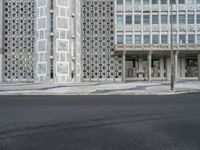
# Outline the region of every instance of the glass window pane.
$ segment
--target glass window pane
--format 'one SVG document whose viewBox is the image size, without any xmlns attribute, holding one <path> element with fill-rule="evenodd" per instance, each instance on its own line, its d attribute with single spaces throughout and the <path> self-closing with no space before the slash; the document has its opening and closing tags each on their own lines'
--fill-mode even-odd
<svg viewBox="0 0 200 150">
<path fill-rule="evenodd" d="M 150 35 L 144 35 L 144 44 L 150 44 Z"/>
<path fill-rule="evenodd" d="M 168 35 L 161 35 L 161 43 L 164 44 L 168 44 Z"/>
<path fill-rule="evenodd" d="M 194 15 L 188 15 L 188 24 L 194 24 Z"/>
<path fill-rule="evenodd" d="M 153 35 L 152 39 L 152 43 L 155 44 L 159 44 L 159 35 Z"/>
<path fill-rule="evenodd" d="M 165 15 L 161 15 L 161 24 L 167 24 L 168 23 L 168 19 L 166 18 L 169 16 Z"/>
<path fill-rule="evenodd" d="M 141 16 L 139 15 L 135 15 L 135 24 L 141 24 Z"/>
<path fill-rule="evenodd" d="M 159 20 L 158 15 L 152 15 L 152 24 L 158 24 Z"/>
<path fill-rule="evenodd" d="M 135 0 L 135 4 L 138 5 L 142 4 L 141 3 L 141 0 Z"/>
<path fill-rule="evenodd" d="M 127 15 L 126 18 L 126 24 L 132 24 L 132 15 Z"/>
<path fill-rule="evenodd" d="M 184 34 L 180 34 L 182 35 L 179 35 L 179 44 L 181 45 L 186 43 L 186 38 Z"/>
<path fill-rule="evenodd" d="M 200 14 L 198 14 L 197 17 L 197 24 L 200 24 Z"/>
<path fill-rule="evenodd" d="M 150 16 L 148 15 L 144 15 L 143 18 L 143 23 L 145 24 L 149 24 L 150 20 L 149 21 Z"/>
<path fill-rule="evenodd" d="M 185 0 L 179 0 L 179 4 L 185 4 Z"/>
<path fill-rule="evenodd" d="M 175 24 L 177 23 L 177 15 L 174 15 L 172 16 L 172 23 Z M 170 23 L 171 23 L 171 18 L 170 18 Z M 171 16 L 170 17 L 171 17 Z"/>
<path fill-rule="evenodd" d="M 126 5 L 132 5 L 132 0 L 126 0 Z"/>
<path fill-rule="evenodd" d="M 194 44 L 195 42 L 195 35 L 193 34 L 189 34 L 188 37 L 188 44 Z"/>
<path fill-rule="evenodd" d="M 152 0 L 152 4 L 158 4 L 158 0 Z"/>
<path fill-rule="evenodd" d="M 161 4 L 167 4 L 168 0 L 161 0 Z"/>
<path fill-rule="evenodd" d="M 145 5 L 149 5 L 150 3 L 150 1 L 148 0 L 143 0 L 143 4 Z"/>
<path fill-rule="evenodd" d="M 117 0 L 117 5 L 123 5 L 123 0 Z"/>
<path fill-rule="evenodd" d="M 135 35 L 135 44 L 141 44 L 141 35 Z"/>
<path fill-rule="evenodd" d="M 123 44 L 123 35 L 117 35 L 117 44 Z"/>
<path fill-rule="evenodd" d="M 132 35 L 126 35 L 126 44 L 132 44 Z"/>
<path fill-rule="evenodd" d="M 196 0 L 196 3 L 199 4 L 200 4 L 200 0 Z"/>
<path fill-rule="evenodd" d="M 187 0 L 187 4 L 194 4 L 194 0 Z"/>
<path fill-rule="evenodd" d="M 121 15 L 117 15 L 117 23 L 118 25 L 122 25 L 123 23 L 123 16 Z"/>
<path fill-rule="evenodd" d="M 185 22 L 185 15 L 179 15 L 179 24 L 185 24 L 186 20 Z"/>
<path fill-rule="evenodd" d="M 197 43 L 200 44 L 200 34 L 198 34 L 197 37 Z"/>
<path fill-rule="evenodd" d="M 177 44 L 177 35 L 173 35 L 172 38 L 172 42 L 173 44 Z"/>
</svg>

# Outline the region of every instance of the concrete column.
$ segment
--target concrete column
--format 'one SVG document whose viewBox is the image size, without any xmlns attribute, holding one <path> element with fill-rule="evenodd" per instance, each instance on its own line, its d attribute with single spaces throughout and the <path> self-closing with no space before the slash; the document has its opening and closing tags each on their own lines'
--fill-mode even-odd
<svg viewBox="0 0 200 150">
<path fill-rule="evenodd" d="M 143 67 L 143 60 L 140 56 L 138 59 L 139 67 L 139 79 L 143 78 L 143 75 L 140 73 L 144 72 Z"/>
<path fill-rule="evenodd" d="M 152 72 L 152 52 L 150 51 L 148 55 L 148 60 L 147 58 L 148 64 L 148 80 L 151 81 L 152 81 L 152 74 L 151 76 Z"/>
<path fill-rule="evenodd" d="M 181 68 L 181 76 L 180 74 L 181 78 L 185 78 L 185 58 L 181 58 L 181 66 L 180 64 Z"/>
<path fill-rule="evenodd" d="M 198 54 L 198 79 L 200 82 L 200 54 Z"/>
<path fill-rule="evenodd" d="M 160 58 L 160 78 L 164 78 L 164 58 L 162 58 L 164 57 Z"/>
<path fill-rule="evenodd" d="M 171 59 L 169 58 L 167 58 L 167 67 L 166 65 L 167 73 L 167 80 L 170 81 L 171 77 Z"/>
<path fill-rule="evenodd" d="M 175 77 L 174 78 L 176 82 L 178 79 L 178 53 L 180 52 L 176 51 L 174 57 L 174 73 Z"/>
<path fill-rule="evenodd" d="M 122 68 L 123 66 L 122 71 L 122 81 L 125 81 L 126 75 L 126 51 L 123 51 L 122 58 Z"/>
</svg>

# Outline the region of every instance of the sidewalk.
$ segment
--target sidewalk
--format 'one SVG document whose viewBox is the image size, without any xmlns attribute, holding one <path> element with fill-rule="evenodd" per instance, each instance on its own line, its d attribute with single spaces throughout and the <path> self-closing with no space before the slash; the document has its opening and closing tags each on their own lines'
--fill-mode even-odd
<svg viewBox="0 0 200 150">
<path fill-rule="evenodd" d="M 164 81 L 166 82 L 154 81 L 156 82 L 130 82 L 124 83 L 120 82 L 116 83 L 91 82 L 75 83 L 67 83 L 63 84 L 57 83 L 51 84 L 53 83 L 44 83 L 46 84 L 36 83 L 33 84 L 29 83 L 19 83 L 15 84 L 5 83 L 0 83 L 0 95 L 163 95 L 178 94 L 187 93 L 200 92 L 200 81 L 185 81 L 177 82 L 175 85 L 175 91 L 173 92 L 170 91 L 170 86 L 169 82 Z"/>
</svg>

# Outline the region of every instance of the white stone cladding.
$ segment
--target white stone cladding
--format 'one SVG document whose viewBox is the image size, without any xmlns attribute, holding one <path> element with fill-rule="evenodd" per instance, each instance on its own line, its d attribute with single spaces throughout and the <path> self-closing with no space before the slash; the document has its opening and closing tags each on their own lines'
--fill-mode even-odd
<svg viewBox="0 0 200 150">
<path fill-rule="evenodd" d="M 41 82 L 51 82 L 49 81 L 58 82 L 80 82 L 81 78 L 81 60 L 80 62 L 81 51 L 80 46 L 81 48 L 80 39 L 81 32 L 80 19 L 80 0 L 55 0 L 51 1 L 43 0 L 36 0 L 36 18 L 37 22 L 36 29 L 36 56 L 37 60 L 35 61 L 36 69 L 36 81 Z"/>
</svg>

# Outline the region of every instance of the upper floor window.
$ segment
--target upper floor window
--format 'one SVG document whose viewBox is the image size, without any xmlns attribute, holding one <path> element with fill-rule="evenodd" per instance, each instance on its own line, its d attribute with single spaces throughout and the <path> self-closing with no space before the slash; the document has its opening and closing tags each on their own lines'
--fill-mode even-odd
<svg viewBox="0 0 200 150">
<path fill-rule="evenodd" d="M 158 24 L 159 20 L 158 15 L 152 15 L 152 24 Z"/>
<path fill-rule="evenodd" d="M 180 34 L 179 37 L 179 44 L 181 45 L 186 43 L 186 38 L 185 34 Z"/>
<path fill-rule="evenodd" d="M 119 25 L 123 25 L 123 15 L 117 15 L 117 24 Z"/>
<path fill-rule="evenodd" d="M 139 15 L 135 15 L 135 24 L 141 24 L 141 16 Z"/>
<path fill-rule="evenodd" d="M 152 0 L 152 4 L 158 4 L 158 0 Z"/>
<path fill-rule="evenodd" d="M 123 35 L 117 35 L 117 44 L 123 44 Z"/>
<path fill-rule="evenodd" d="M 141 0 L 135 0 L 135 4 L 138 5 L 142 4 L 141 3 Z"/>
<path fill-rule="evenodd" d="M 200 14 L 198 14 L 197 17 L 197 24 L 200 24 Z"/>
<path fill-rule="evenodd" d="M 141 44 L 141 35 L 135 35 L 135 44 Z"/>
<path fill-rule="evenodd" d="M 149 5 L 150 1 L 148 0 L 143 0 L 143 4 L 145 5 Z"/>
<path fill-rule="evenodd" d="M 161 35 L 161 43 L 164 44 L 168 44 L 168 35 Z"/>
<path fill-rule="evenodd" d="M 177 23 L 177 15 L 172 15 L 172 23 L 175 24 Z M 170 23 L 171 23 L 171 18 L 170 18 Z M 171 16 L 170 16 L 171 17 Z"/>
<path fill-rule="evenodd" d="M 187 4 L 194 4 L 194 0 L 187 0 Z"/>
<path fill-rule="evenodd" d="M 161 0 L 161 4 L 167 4 L 167 0 Z"/>
<path fill-rule="evenodd" d="M 150 16 L 148 15 L 144 15 L 143 18 L 143 23 L 146 25 L 150 23 Z"/>
<path fill-rule="evenodd" d="M 188 24 L 194 24 L 194 15 L 190 15 L 189 13 L 188 18 Z"/>
<path fill-rule="evenodd" d="M 152 38 L 152 43 L 155 44 L 159 44 L 159 35 L 153 35 Z"/>
<path fill-rule="evenodd" d="M 179 4 L 185 4 L 185 0 L 179 0 Z"/>
<path fill-rule="evenodd" d="M 199 4 L 200 4 L 200 0 L 196 0 L 196 3 Z"/>
<path fill-rule="evenodd" d="M 167 24 L 168 22 L 168 16 L 166 15 L 161 15 L 161 24 Z"/>
<path fill-rule="evenodd" d="M 132 24 L 132 15 L 126 15 L 126 24 Z"/>
<path fill-rule="evenodd" d="M 172 38 L 172 40 L 173 44 L 177 44 L 177 35 L 173 35 Z"/>
<path fill-rule="evenodd" d="M 195 42 L 195 35 L 193 34 L 189 34 L 188 37 L 188 44 L 194 44 Z"/>
<path fill-rule="evenodd" d="M 176 4 L 176 0 L 171 0 L 169 1 L 173 3 L 171 4 Z"/>
<path fill-rule="evenodd" d="M 132 35 L 126 35 L 126 44 L 132 44 Z"/>
<path fill-rule="evenodd" d="M 185 15 L 179 15 L 179 24 L 185 24 L 186 20 L 185 22 Z"/>
<path fill-rule="evenodd" d="M 126 0 L 126 5 L 132 5 L 132 0 Z"/>
<path fill-rule="evenodd" d="M 123 0 L 117 0 L 117 5 L 123 5 Z"/>
<path fill-rule="evenodd" d="M 200 34 L 198 34 L 197 37 L 197 44 L 200 44 Z"/>
<path fill-rule="evenodd" d="M 150 35 L 144 35 L 144 44 L 150 44 Z"/>
</svg>

